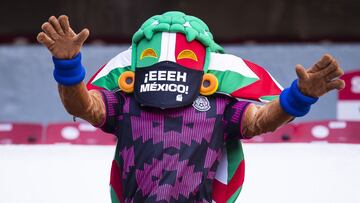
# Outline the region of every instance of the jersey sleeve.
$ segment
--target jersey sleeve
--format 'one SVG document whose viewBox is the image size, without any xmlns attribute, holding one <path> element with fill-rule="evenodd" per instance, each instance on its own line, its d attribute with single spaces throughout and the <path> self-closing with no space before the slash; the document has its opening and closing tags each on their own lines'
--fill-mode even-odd
<svg viewBox="0 0 360 203">
<path fill-rule="evenodd" d="M 235 99 L 232 101 L 226 106 L 225 111 L 223 116 L 224 128 L 224 140 L 227 141 L 231 139 L 246 139 L 246 138 L 242 133 L 242 122 L 243 116 L 250 102 L 243 101 L 239 101 Z"/>
<path fill-rule="evenodd" d="M 106 112 L 105 118 L 103 122 L 99 127 L 102 130 L 107 133 L 110 133 L 115 134 L 116 130 L 117 129 L 119 125 L 119 121 L 122 117 L 123 113 L 124 98 L 120 91 L 115 92 L 106 90 L 100 90 L 104 104 L 105 104 Z"/>
</svg>

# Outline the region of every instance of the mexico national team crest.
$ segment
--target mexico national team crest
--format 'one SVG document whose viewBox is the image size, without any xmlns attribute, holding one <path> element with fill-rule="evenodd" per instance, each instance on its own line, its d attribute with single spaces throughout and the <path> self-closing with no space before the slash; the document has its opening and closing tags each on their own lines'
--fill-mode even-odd
<svg viewBox="0 0 360 203">
<path fill-rule="evenodd" d="M 193 106 L 196 110 L 201 111 L 207 111 L 211 108 L 209 100 L 208 101 L 207 97 L 203 96 L 198 96 L 196 100 L 193 102 Z"/>
</svg>

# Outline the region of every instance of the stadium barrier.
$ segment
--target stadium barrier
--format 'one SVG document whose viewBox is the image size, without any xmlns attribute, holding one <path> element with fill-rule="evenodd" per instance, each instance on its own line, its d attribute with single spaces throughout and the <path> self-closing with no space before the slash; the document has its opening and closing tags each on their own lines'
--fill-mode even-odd
<svg viewBox="0 0 360 203">
<path fill-rule="evenodd" d="M 312 142 L 317 142 L 340 143 L 355 143 L 360 144 L 360 122 L 352 121 L 342 121 L 331 120 L 327 121 L 319 121 L 307 122 L 299 123 L 296 127 L 293 141 L 300 141 L 302 140 Z"/>
<path fill-rule="evenodd" d="M 62 123 L 52 123 L 45 126 L 33 123 L 0 123 L 0 144 L 70 144 L 93 145 L 116 145 L 116 137 L 110 134 L 105 133 L 89 124 L 81 122 L 77 123 L 71 122 L 64 122 Z M 309 143 L 314 142 L 339 143 L 360 144 L 360 121 L 349 121 L 326 120 L 322 121 L 317 121 L 305 122 L 294 124 L 288 124 L 271 133 L 267 133 L 247 140 L 243 140 L 244 143 Z"/>
<path fill-rule="evenodd" d="M 74 122 L 70 123 L 68 121 L 64 123 L 55 123 L 47 125 L 46 130 L 46 135 L 45 144 L 71 144 L 94 145 L 114 145 L 116 142 L 116 137 L 110 134 L 105 133 L 99 129 L 94 127 L 90 124 L 86 123 L 78 123 Z"/>
<path fill-rule="evenodd" d="M 0 123 L 0 144 L 42 144 L 44 140 L 43 133 L 43 127 L 41 124 L 29 123 Z"/>
<path fill-rule="evenodd" d="M 335 143 L 339 143 L 360 144 L 360 121 L 350 121 L 328 120 L 323 121 L 317 121 L 305 122 L 294 124 L 288 124 L 278 129 L 274 132 L 265 134 L 261 136 L 257 136 L 253 138 L 248 140 L 244 140 L 244 143 L 305 143 L 318 142 Z"/>
<path fill-rule="evenodd" d="M 250 139 L 244 140 L 242 141 L 245 143 L 278 143 L 289 142 L 293 142 L 293 138 L 295 133 L 295 125 L 293 124 L 288 124 L 279 128 L 275 131 L 270 133 L 266 133 L 260 136 L 256 136 Z"/>
</svg>

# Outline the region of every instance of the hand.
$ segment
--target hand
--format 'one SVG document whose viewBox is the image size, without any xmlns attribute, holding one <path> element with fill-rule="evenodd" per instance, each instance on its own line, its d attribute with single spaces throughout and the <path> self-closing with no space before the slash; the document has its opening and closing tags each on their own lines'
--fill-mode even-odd
<svg viewBox="0 0 360 203">
<path fill-rule="evenodd" d="M 77 55 L 80 51 L 83 44 L 89 35 L 89 30 L 85 28 L 78 35 L 70 28 L 68 17 L 65 15 L 61 15 L 58 19 L 54 16 L 51 16 L 48 21 L 44 23 L 41 27 L 44 32 L 40 32 L 37 36 L 38 42 L 46 46 L 54 57 L 61 59 L 70 59 Z"/>
<path fill-rule="evenodd" d="M 305 70 L 305 68 L 300 64 L 296 66 L 296 73 L 298 77 L 298 86 L 300 90 L 304 95 L 314 97 L 319 97 L 334 89 L 340 90 L 345 87 L 345 82 L 337 77 L 339 77 L 345 73 L 340 67 L 334 58 L 328 54 L 325 54 L 317 63 L 310 68 Z"/>
</svg>

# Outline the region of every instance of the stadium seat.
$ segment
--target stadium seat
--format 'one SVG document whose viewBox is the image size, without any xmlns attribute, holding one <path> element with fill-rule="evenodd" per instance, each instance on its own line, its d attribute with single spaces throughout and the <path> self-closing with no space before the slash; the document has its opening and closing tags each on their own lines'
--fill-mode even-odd
<svg viewBox="0 0 360 203">
<path fill-rule="evenodd" d="M 295 126 L 292 124 L 290 123 L 281 127 L 275 131 L 270 133 L 266 133 L 259 136 L 256 136 L 250 139 L 247 139 L 243 140 L 243 143 L 278 143 L 293 142 L 294 132 Z"/>
<path fill-rule="evenodd" d="M 72 123 L 61 123 L 49 124 L 46 129 L 46 137 L 45 142 L 48 144 L 72 144 L 93 145 L 114 145 L 116 142 L 116 137 L 110 134 L 105 133 L 98 129 L 87 123 L 76 123 L 70 122 Z"/>
<path fill-rule="evenodd" d="M 327 121 L 320 121 L 301 123 L 296 126 L 295 134 L 294 139 L 297 140 L 301 139 L 307 142 L 317 142 L 340 143 L 354 143 L 360 144 L 360 122 L 352 121 L 340 121 L 331 120 Z"/>
<path fill-rule="evenodd" d="M 0 144 L 42 144 L 43 142 L 42 132 L 43 128 L 41 124 L 23 123 L 0 123 Z"/>
</svg>

